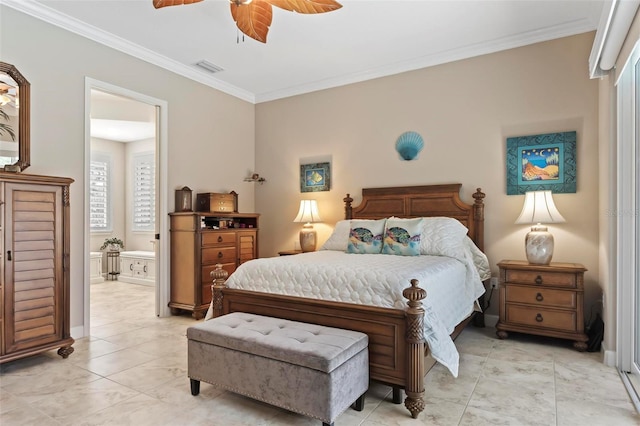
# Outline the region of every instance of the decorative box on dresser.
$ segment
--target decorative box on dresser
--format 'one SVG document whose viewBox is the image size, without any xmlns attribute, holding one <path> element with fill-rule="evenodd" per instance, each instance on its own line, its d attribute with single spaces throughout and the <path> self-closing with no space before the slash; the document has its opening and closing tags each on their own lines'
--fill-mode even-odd
<svg viewBox="0 0 640 426">
<path fill-rule="evenodd" d="M 171 259 L 170 299 L 169 306 L 174 315 L 183 310 L 191 312 L 195 319 L 202 319 L 212 299 L 211 289 L 212 281 L 210 274 L 219 263 L 231 275 L 240 264 L 258 257 L 258 226 L 259 214 L 251 213 L 209 213 L 177 212 L 170 213 Z"/>
<path fill-rule="evenodd" d="M 584 332 L 584 315 L 583 311 L 584 287 L 584 273 L 587 269 L 583 265 L 575 263 L 552 263 L 548 265 L 534 265 L 524 261 L 504 260 L 497 264 L 500 268 L 499 287 L 500 304 L 499 321 L 496 326 L 498 338 L 504 339 L 508 337 L 508 331 L 512 331 L 573 340 L 573 346 L 580 351 L 584 351 L 587 347 L 588 338 Z"/>
<path fill-rule="evenodd" d="M 57 348 L 58 354 L 66 359 L 73 351 L 74 339 L 70 337 L 69 260 L 70 234 L 69 206 L 69 187 L 73 180 L 68 178 L 6 173 L 0 172 L 0 240 L 2 263 L 0 277 L 0 364 Z"/>
</svg>

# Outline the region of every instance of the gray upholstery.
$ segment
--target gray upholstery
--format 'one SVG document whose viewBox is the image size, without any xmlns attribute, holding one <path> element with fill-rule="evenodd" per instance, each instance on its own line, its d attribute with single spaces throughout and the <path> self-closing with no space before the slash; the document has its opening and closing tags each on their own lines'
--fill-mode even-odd
<svg viewBox="0 0 640 426">
<path fill-rule="evenodd" d="M 368 385 L 368 337 L 362 333 L 243 313 L 232 313 L 188 328 L 188 375 L 193 380 L 207 382 L 267 403 L 331 423 L 359 397 L 366 392 Z"/>
</svg>

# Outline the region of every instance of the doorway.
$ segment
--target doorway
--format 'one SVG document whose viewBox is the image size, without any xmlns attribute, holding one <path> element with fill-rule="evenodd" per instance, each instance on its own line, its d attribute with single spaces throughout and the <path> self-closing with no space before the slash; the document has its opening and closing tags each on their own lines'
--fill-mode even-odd
<svg viewBox="0 0 640 426">
<path fill-rule="evenodd" d="M 105 279 L 119 279 L 124 282 L 153 286 L 155 304 L 154 311 L 156 316 L 168 316 L 170 312 L 167 306 L 169 297 L 168 274 L 168 231 L 166 190 L 167 144 L 167 102 L 109 84 L 88 78 L 85 81 L 85 287 L 84 314 L 84 336 L 90 335 L 90 313 L 91 281 L 99 280 L 91 267 L 95 267 L 96 251 L 107 238 L 123 239 L 125 246 L 117 263 L 108 264 L 104 258 L 101 274 Z M 91 197 L 92 183 L 102 164 L 110 168 L 118 191 L 109 191 L 107 195 L 118 197 L 100 209 L 100 197 Z M 103 133 L 97 133 L 103 127 Z"/>
</svg>

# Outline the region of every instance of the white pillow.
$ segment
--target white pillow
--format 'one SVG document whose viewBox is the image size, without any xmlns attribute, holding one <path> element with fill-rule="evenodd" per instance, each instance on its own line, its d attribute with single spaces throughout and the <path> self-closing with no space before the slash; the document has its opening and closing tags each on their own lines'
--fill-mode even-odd
<svg viewBox="0 0 640 426">
<path fill-rule="evenodd" d="M 333 231 L 331 235 L 323 245 L 320 250 L 346 251 L 349 239 L 350 225 L 350 220 L 342 220 L 337 222 Z"/>
<path fill-rule="evenodd" d="M 422 255 L 438 255 L 459 258 L 464 255 L 465 247 L 464 242 L 464 238 L 467 234 L 468 230 L 463 224 L 454 218 L 444 217 L 425 217 L 423 222 L 424 226 L 420 243 L 421 243 L 420 250 Z"/>
</svg>

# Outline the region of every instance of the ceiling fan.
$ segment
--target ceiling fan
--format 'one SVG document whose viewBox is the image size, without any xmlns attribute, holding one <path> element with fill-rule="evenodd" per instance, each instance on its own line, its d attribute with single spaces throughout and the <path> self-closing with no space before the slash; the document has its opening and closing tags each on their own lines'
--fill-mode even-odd
<svg viewBox="0 0 640 426">
<path fill-rule="evenodd" d="M 272 20 L 272 5 L 285 10 L 306 14 L 313 14 L 329 12 L 339 9 L 343 6 L 335 0 L 230 0 L 231 14 L 239 30 L 247 36 L 266 44 L 268 30 Z M 153 0 L 153 4 L 156 9 L 168 6 L 183 5 L 195 3 L 203 0 Z"/>
</svg>

